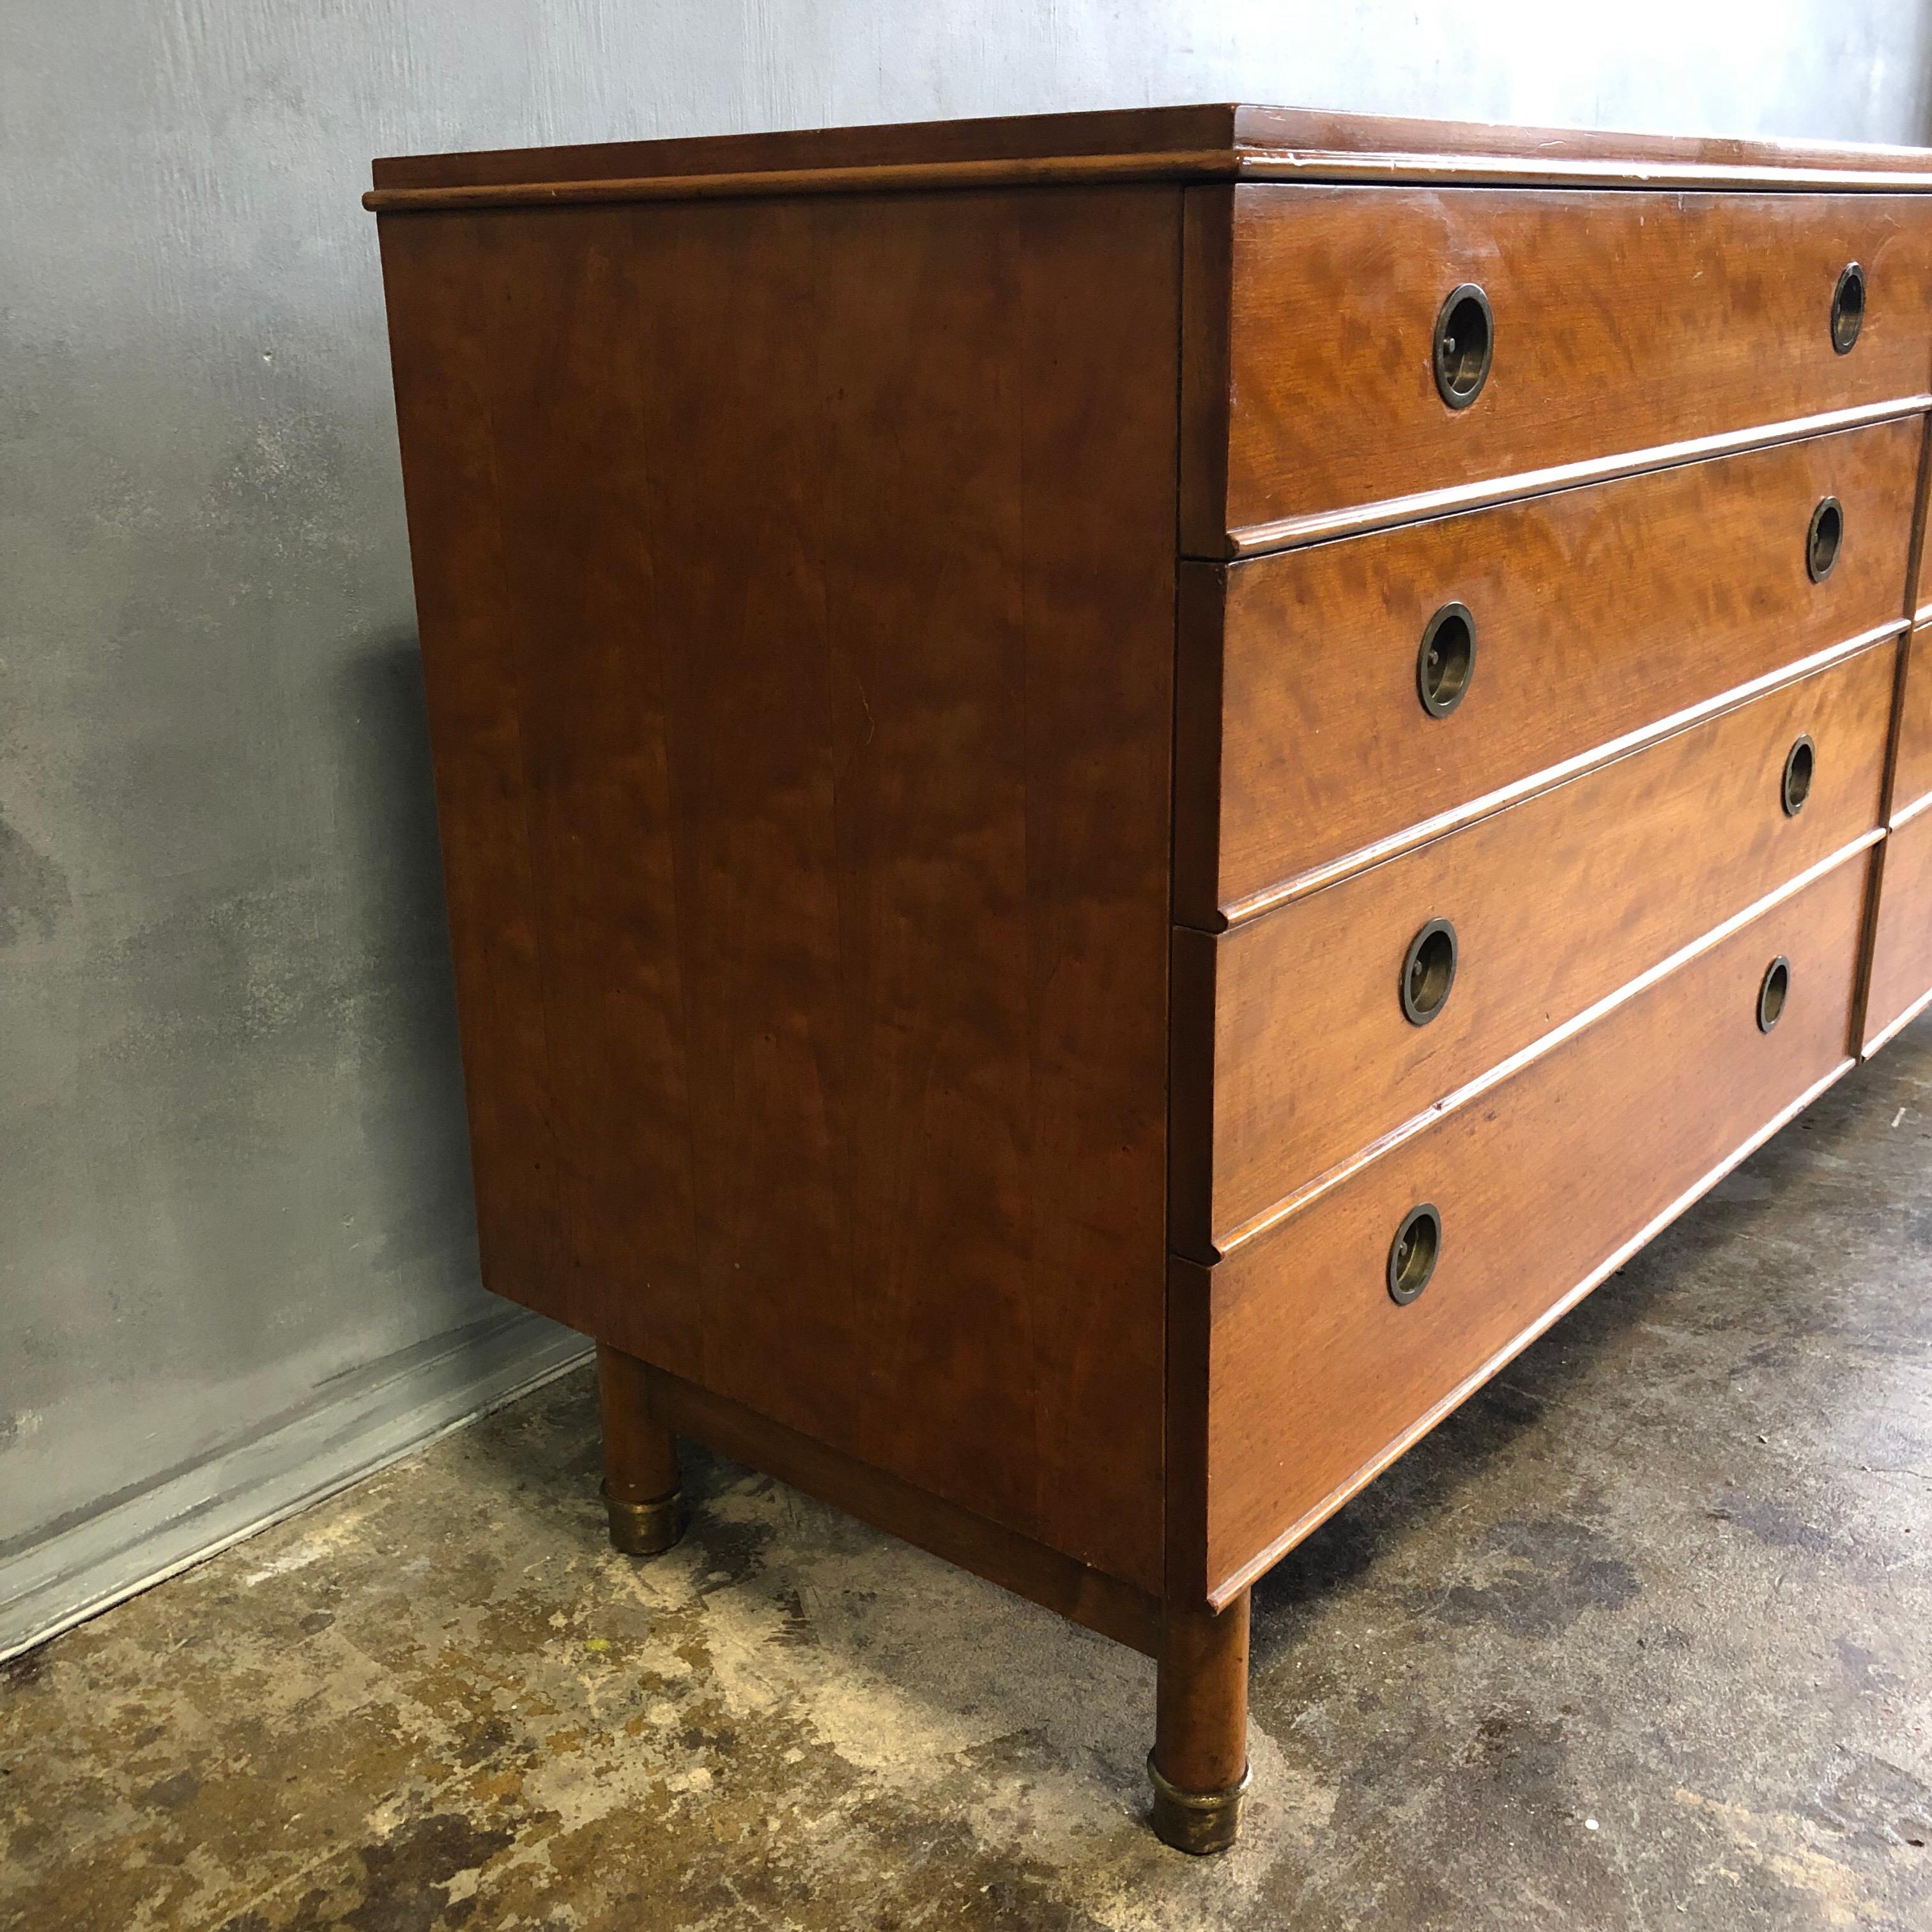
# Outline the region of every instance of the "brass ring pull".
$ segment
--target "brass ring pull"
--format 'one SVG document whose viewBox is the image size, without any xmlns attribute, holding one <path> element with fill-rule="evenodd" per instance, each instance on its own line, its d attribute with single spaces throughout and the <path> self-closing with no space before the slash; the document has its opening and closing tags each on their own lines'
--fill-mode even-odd
<svg viewBox="0 0 1932 1932">
<path fill-rule="evenodd" d="M 1844 514 L 1842 505 L 1835 496 L 1822 498 L 1814 510 L 1808 532 L 1806 555 L 1807 572 L 1814 583 L 1821 582 L 1831 573 L 1838 560 L 1844 535 Z"/>
<path fill-rule="evenodd" d="M 1834 352 L 1840 355 L 1848 354 L 1858 338 L 1864 314 L 1866 292 L 1864 272 L 1859 264 L 1853 261 L 1841 271 L 1835 286 L 1831 310 L 1831 338 Z"/>
<path fill-rule="evenodd" d="M 1442 303 L 1436 325 L 1432 357 L 1436 384 L 1442 400 L 1452 410 L 1466 409 L 1477 400 L 1486 382 L 1491 367 L 1494 322 L 1489 301 L 1480 286 L 1470 283 L 1454 289 Z"/>
<path fill-rule="evenodd" d="M 1784 764 L 1781 784 L 1781 798 L 1784 812 L 1788 817 L 1795 817 L 1802 810 L 1810 790 L 1815 773 L 1816 753 L 1814 741 L 1808 735 L 1801 735 L 1792 745 Z"/>
<path fill-rule="evenodd" d="M 1442 1245 L 1442 1219 L 1435 1205 L 1424 1203 L 1412 1208 L 1403 1218 L 1390 1244 L 1387 1264 L 1386 1280 L 1388 1294 L 1396 1303 L 1405 1306 L 1414 1301 L 1427 1286 L 1436 1268 Z"/>
<path fill-rule="evenodd" d="M 1476 644 L 1474 621 L 1467 607 L 1457 601 L 1442 606 L 1430 619 L 1423 634 L 1418 655 L 1417 677 L 1418 693 L 1424 709 L 1432 718 L 1447 717 L 1462 701 L 1473 675 Z"/>
<path fill-rule="evenodd" d="M 1760 1030 L 1768 1034 L 1778 1024 L 1788 1000 L 1791 969 L 1787 958 L 1780 955 L 1772 960 L 1762 977 L 1757 998 L 1756 1020 Z"/>
<path fill-rule="evenodd" d="M 1429 920 L 1415 934 L 1406 952 L 1400 985 L 1403 1014 L 1411 1024 L 1419 1027 L 1428 1024 L 1443 1010 L 1454 982 L 1458 964 L 1458 945 L 1454 927 L 1445 919 Z"/>
</svg>

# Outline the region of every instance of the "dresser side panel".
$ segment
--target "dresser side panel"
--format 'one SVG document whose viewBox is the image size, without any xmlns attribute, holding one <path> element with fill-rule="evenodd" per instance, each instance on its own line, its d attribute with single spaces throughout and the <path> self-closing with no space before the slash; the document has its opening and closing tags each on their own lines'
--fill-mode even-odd
<svg viewBox="0 0 1932 1932">
<path fill-rule="evenodd" d="M 490 343 L 471 326 L 471 304 L 484 271 L 470 224 L 382 224 L 381 236 L 395 396 L 459 1018 L 482 1280 L 491 1290 L 583 1328 L 591 1312 L 575 1301 L 558 1266 L 555 1143 L 532 862 L 526 814 L 526 770 L 496 448 L 491 428 Z"/>
<path fill-rule="evenodd" d="M 508 1091 L 544 1091 L 555 1152 L 547 1250 L 510 1292 L 748 1409 L 1145 1588 L 1160 1586 L 1167 957 L 1180 196 L 1166 188 L 549 209 L 386 220 L 392 284 L 464 310 L 464 355 L 482 362 L 501 570 L 464 593 L 515 670 L 496 688 L 524 756 L 514 782 L 448 783 L 476 750 L 460 720 L 438 738 L 440 794 L 452 853 L 490 848 L 520 824 L 538 1009 L 516 1042 L 476 1060 L 465 1006 L 474 1118 Z M 452 892 L 459 951 L 491 962 L 504 922 L 471 918 Z M 433 650 L 424 616 L 432 684 L 470 678 L 466 647 Z M 478 1152 L 484 1223 L 502 1204 L 499 1171 Z M 535 1108 L 497 1138 L 524 1148 Z M 473 251 L 459 292 L 448 257 Z"/>
</svg>

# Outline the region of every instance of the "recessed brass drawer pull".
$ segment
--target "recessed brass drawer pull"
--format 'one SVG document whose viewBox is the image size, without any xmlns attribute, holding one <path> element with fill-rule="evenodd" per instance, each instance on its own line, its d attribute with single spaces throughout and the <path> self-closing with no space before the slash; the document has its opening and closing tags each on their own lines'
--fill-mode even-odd
<svg viewBox="0 0 1932 1932">
<path fill-rule="evenodd" d="M 1463 284 L 1450 291 L 1439 310 L 1434 336 L 1433 365 L 1436 386 L 1443 401 L 1450 410 L 1460 410 L 1472 405 L 1481 392 L 1490 370 L 1493 343 L 1493 321 L 1490 305 L 1483 290 L 1476 284 Z"/>
<path fill-rule="evenodd" d="M 1844 511 L 1838 498 L 1827 496 L 1819 502 L 1812 514 L 1808 534 L 1806 556 L 1808 572 L 1814 583 L 1822 582 L 1831 572 L 1838 560 L 1844 532 Z"/>
<path fill-rule="evenodd" d="M 1834 291 L 1831 310 L 1831 334 L 1834 350 L 1840 356 L 1848 353 L 1859 338 L 1865 308 L 1865 281 L 1861 266 L 1855 262 L 1847 265 L 1840 274 Z"/>
<path fill-rule="evenodd" d="M 1473 675 L 1476 643 L 1474 620 L 1466 605 L 1453 601 L 1438 609 L 1426 626 L 1418 651 L 1417 676 L 1418 694 L 1424 708 L 1432 717 L 1443 718 L 1454 710 L 1465 696 Z"/>
<path fill-rule="evenodd" d="M 1814 741 L 1808 734 L 1799 736 L 1792 745 L 1784 763 L 1781 783 L 1781 796 L 1784 811 L 1787 816 L 1795 817 L 1802 810 L 1810 790 L 1815 772 L 1816 753 Z"/>
<path fill-rule="evenodd" d="M 1780 955 L 1772 961 L 1763 976 L 1758 994 L 1756 1016 L 1760 1030 L 1768 1034 L 1777 1025 L 1786 1003 L 1790 989 L 1790 970 L 1788 958 Z"/>
<path fill-rule="evenodd" d="M 1443 1010 L 1455 980 L 1458 962 L 1458 945 L 1454 926 L 1447 920 L 1436 919 L 1429 921 L 1415 934 L 1405 956 L 1400 982 L 1401 998 L 1405 1016 L 1412 1024 L 1426 1025 Z"/>
<path fill-rule="evenodd" d="M 1442 1244 L 1442 1222 L 1438 1211 L 1433 1204 L 1424 1203 L 1412 1208 L 1402 1220 L 1390 1248 L 1387 1265 L 1387 1289 L 1393 1299 L 1403 1306 L 1414 1301 L 1427 1286 L 1436 1265 Z"/>
</svg>

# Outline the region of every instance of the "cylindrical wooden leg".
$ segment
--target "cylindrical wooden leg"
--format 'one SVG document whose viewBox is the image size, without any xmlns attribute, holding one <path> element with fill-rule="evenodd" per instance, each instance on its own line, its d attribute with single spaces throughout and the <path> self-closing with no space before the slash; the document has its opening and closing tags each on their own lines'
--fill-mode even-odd
<svg viewBox="0 0 1932 1932">
<path fill-rule="evenodd" d="M 1152 1822 L 1156 1834 L 1169 1846 L 1197 1855 L 1225 1850 L 1238 1835 L 1243 1798 L 1248 1783 L 1246 1732 L 1250 1597 L 1246 1591 L 1218 1614 L 1204 1606 L 1167 1608 L 1158 1664 L 1156 1743 L 1148 1762 L 1154 1792 Z"/>
<path fill-rule="evenodd" d="M 649 1410 L 644 1365 L 634 1358 L 600 1342 L 597 1350 L 604 1469 L 604 1489 L 612 1543 L 621 1552 L 638 1556 L 657 1554 L 676 1543 L 685 1524 L 674 1441 L 669 1432 L 652 1420 Z"/>
</svg>

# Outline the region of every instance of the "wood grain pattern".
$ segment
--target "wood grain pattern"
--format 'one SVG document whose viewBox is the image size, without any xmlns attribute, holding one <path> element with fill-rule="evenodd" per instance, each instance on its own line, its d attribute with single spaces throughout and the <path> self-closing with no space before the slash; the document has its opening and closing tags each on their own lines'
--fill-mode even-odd
<svg viewBox="0 0 1932 1932">
<path fill-rule="evenodd" d="M 1916 531 L 1912 552 L 1905 609 L 1915 622 L 1932 622 L 1932 606 L 1928 606 L 1928 598 L 1932 598 L 1932 568 L 1927 559 L 1928 526 L 1932 525 L 1932 488 L 1928 488 L 1928 482 L 1932 482 L 1932 414 L 1922 417 L 1922 454 Z"/>
<path fill-rule="evenodd" d="M 692 1372 L 703 1359 L 702 1248 L 690 1122 L 706 1086 L 704 1060 L 692 1058 L 686 970 L 678 945 L 674 706 L 663 653 L 655 647 L 646 542 L 661 406 L 648 363 L 608 352 L 646 313 L 644 264 L 614 250 L 590 218 L 566 218 L 539 254 L 503 248 L 509 237 L 472 228 L 471 247 L 452 266 L 488 326 L 476 329 L 489 369 L 485 405 L 496 463 L 494 512 L 505 533 L 504 617 L 514 643 L 518 724 L 525 757 L 520 806 L 532 856 L 529 902 L 538 935 L 544 1000 L 544 1040 L 554 1124 L 558 1275 L 542 1286 L 623 1349 Z M 613 1302 L 625 1310 L 615 1328 L 602 1319 Z"/>
<path fill-rule="evenodd" d="M 611 208 L 385 221 L 383 231 L 454 917 L 469 986 L 463 1016 L 494 1286 L 879 1470 L 1150 1590 L 1160 1588 L 1166 986 L 1179 202 L 1167 191 Z"/>
<path fill-rule="evenodd" d="M 1496 160 L 1552 175 L 1595 172 L 1607 178 L 1657 182 L 1660 170 L 1732 178 L 1849 176 L 1876 179 L 1927 176 L 1928 155 L 1914 148 L 1532 128 L 1373 116 L 1225 103 L 1015 117 L 1000 117 L 378 159 L 373 175 L 378 190 L 840 170 L 1143 157 L 1170 153 L 1214 154 L 1229 170 L 1277 158 L 1318 179 L 1324 160 L 1364 166 L 1402 176 L 1464 172 L 1469 164 Z"/>
<path fill-rule="evenodd" d="M 388 214 L 535 208 L 647 202 L 813 197 L 864 194 L 965 191 L 1013 187 L 1107 186 L 1225 178 L 1232 170 L 1226 157 L 1215 152 L 1184 152 L 1161 154 L 925 164 L 861 168 L 806 169 L 782 172 L 748 172 L 371 190 L 362 196 L 365 209 Z"/>
<path fill-rule="evenodd" d="M 1121 155 L 1219 148 L 1234 152 L 1236 110 L 1228 104 L 1209 104 L 1171 107 L 930 122 L 381 158 L 374 163 L 373 180 L 382 189 L 848 168 L 855 169 L 1083 156 Z"/>
<path fill-rule="evenodd" d="M 1444 158 L 1496 155 L 1555 166 L 1590 162 L 1617 165 L 1640 181 L 1648 166 L 1659 164 L 1730 171 L 1822 170 L 1923 175 L 1930 158 L 1919 148 L 1533 127 L 1372 116 L 1249 103 L 1233 108 L 1235 146 L 1257 153 L 1288 151 L 1302 155 L 1332 153 L 1374 153 Z"/>
<path fill-rule="evenodd" d="M 1228 391 L 1187 394 L 1183 410 L 1227 423 L 1229 449 L 1226 500 L 1183 502 L 1183 539 L 1191 554 L 1218 558 L 1227 541 L 1288 544 L 1396 518 L 1418 494 L 1543 472 L 1554 466 L 1925 393 L 1932 325 L 1932 208 L 1921 197 L 1245 186 L 1233 190 Z M 1452 412 L 1436 392 L 1430 363 L 1436 319 L 1444 296 L 1464 281 L 1482 285 L 1495 310 L 1495 358 L 1486 386 L 1472 406 Z M 1852 260 L 1864 267 L 1869 290 L 1863 331 L 1850 354 L 1834 352 L 1828 316 L 1838 274 Z"/>
<path fill-rule="evenodd" d="M 680 1488 L 681 1472 L 671 1432 L 652 1417 L 647 1365 L 604 1343 L 596 1352 L 604 1469 L 603 1486 L 606 1497 L 622 1504 L 651 1504 L 670 1498 Z"/>
<path fill-rule="evenodd" d="M 1874 921 L 1874 1016 L 1921 996 L 1932 886 L 1932 709 L 1904 656 L 1932 376 L 1932 203 L 1923 154 L 1481 129 L 1228 105 L 386 160 L 375 172 L 458 976 L 484 1270 L 490 1286 L 596 1335 L 605 1354 L 620 1488 L 674 1480 L 666 1429 L 683 1430 L 1162 1659 L 1158 1749 L 1183 1783 L 1230 1782 L 1238 1766 L 1244 1600 L 1244 1582 L 1846 1061 L 1863 921 Z M 1498 352 L 1484 396 L 1451 415 L 1430 380 L 1436 308 L 1462 279 L 1489 290 Z M 1413 681 L 1422 625 L 1452 598 L 1476 614 L 1477 676 L 1451 717 L 1425 717 Z M 1401 950 L 1431 914 L 1457 922 L 1460 984 L 1440 1022 L 1408 1028 L 1394 998 Z M 1382 1285 L 1394 1220 L 1425 1192 L 1448 1217 L 1438 1279 L 1406 1310 Z M 1804 526 L 1826 494 L 1846 506 L 1845 550 L 1822 584 L 1804 570 Z M 1855 256 L 1870 287 L 1861 340 L 1832 353 L 1830 290 Z M 1797 730 L 1820 752 L 1804 812 L 1778 809 L 1777 772 Z M 1791 1006 L 1768 1035 L 1751 1011 L 1770 949 L 1797 969 Z M 1852 852 L 1893 810 L 1880 892 Z"/>
<path fill-rule="evenodd" d="M 1914 517 L 1921 429 L 1912 419 L 1874 426 L 1223 568 L 1190 564 L 1183 569 L 1175 808 L 1176 918 L 1207 930 L 1449 827 L 1628 736 L 1712 703 L 1900 617 Z M 1447 718 L 1430 717 L 1416 695 L 1416 652 L 1430 614 L 1451 599 L 1467 604 L 1477 626 L 1477 667 L 1466 698 Z M 1837 566 L 1820 584 L 1807 574 L 1804 538 L 1814 506 L 1828 494 L 1844 505 L 1845 536 Z"/>
<path fill-rule="evenodd" d="M 1199 506 L 1224 504 L 1227 496 L 1229 446 L 1226 409 L 1202 406 L 1190 399 L 1225 398 L 1232 394 L 1230 308 L 1233 290 L 1234 190 L 1230 187 L 1198 186 L 1184 192 L 1178 490 L 1180 547 L 1219 551 L 1219 528 L 1210 527 L 1204 544 L 1189 521 Z M 1184 663 L 1178 674 L 1184 681 L 1190 672 Z"/>
<path fill-rule="evenodd" d="M 1247 1723 L 1250 1623 L 1250 1600 L 1244 1592 L 1218 1612 L 1194 1604 L 1168 1605 L 1163 1623 L 1157 1682 L 1155 1761 L 1162 1776 L 1178 1790 L 1198 1793 L 1223 1791 L 1240 1782 L 1248 1772 Z"/>
<path fill-rule="evenodd" d="M 507 616 L 506 537 L 497 500 L 497 453 L 490 434 L 488 352 L 463 306 L 424 298 L 423 291 L 451 281 L 460 290 L 472 261 L 470 237 L 441 224 L 400 240 L 389 228 L 380 230 L 398 421 L 436 792 L 483 1282 L 493 1292 L 520 1300 L 542 1292 L 557 1319 L 587 1330 L 593 1312 L 558 1258 L 556 1146 L 529 834 L 522 805 L 525 776 L 514 627 Z"/>
<path fill-rule="evenodd" d="M 1868 866 L 1862 856 L 1842 863 L 1472 1106 L 1452 1113 L 1211 1271 L 1179 1263 L 1209 1302 L 1206 1540 L 1198 1574 L 1211 1601 L 1226 1601 L 1687 1204 L 1778 1120 L 1846 1068 Z M 1383 1279 L 1391 1236 L 1408 1209 L 1426 1201 L 1440 1210 L 1443 1238 L 1436 1274 L 1418 1300 L 1399 1306 Z M 1790 996 L 1774 1030 L 1759 1031 L 1756 1001 L 1767 962 L 1781 954 L 1790 962 Z"/>
<path fill-rule="evenodd" d="M 1876 1052 L 1932 999 L 1932 799 L 1927 799 L 1892 830 L 1880 850 L 1877 900 L 1864 1011 L 1863 1052 L 1868 1056 Z"/>
<path fill-rule="evenodd" d="M 1059 1614 L 1148 1655 L 1159 1654 L 1162 1606 L 1159 1598 L 932 1495 L 917 1486 L 869 1466 L 725 1398 L 646 1365 L 640 1365 L 650 1426 L 694 1439 Z"/>
<path fill-rule="evenodd" d="M 1882 645 L 1219 937 L 1176 930 L 1176 1000 L 1206 982 L 1214 1006 L 1211 1088 L 1186 1066 L 1175 1064 L 1170 1241 L 1175 1251 L 1207 1261 L 1261 1232 L 1300 1190 L 1825 860 L 1879 824 L 1894 679 L 1894 652 Z M 1404 1017 L 1399 987 L 1406 949 L 1425 922 L 1451 920 L 1460 952 L 1454 988 L 1434 1019 L 1418 1027 Z M 1796 817 L 1785 813 L 1781 784 L 1787 754 L 1802 734 L 1816 746 L 1810 793 Z M 1180 1147 L 1204 1133 L 1213 1150 L 1207 1191 L 1190 1195 Z M 1205 952 L 1212 962 L 1188 967 L 1181 956 Z"/>
<path fill-rule="evenodd" d="M 1932 794 L 1932 623 L 1916 626 L 1908 640 L 1898 716 L 1889 810 L 1893 819 L 1910 812 Z"/>
</svg>

